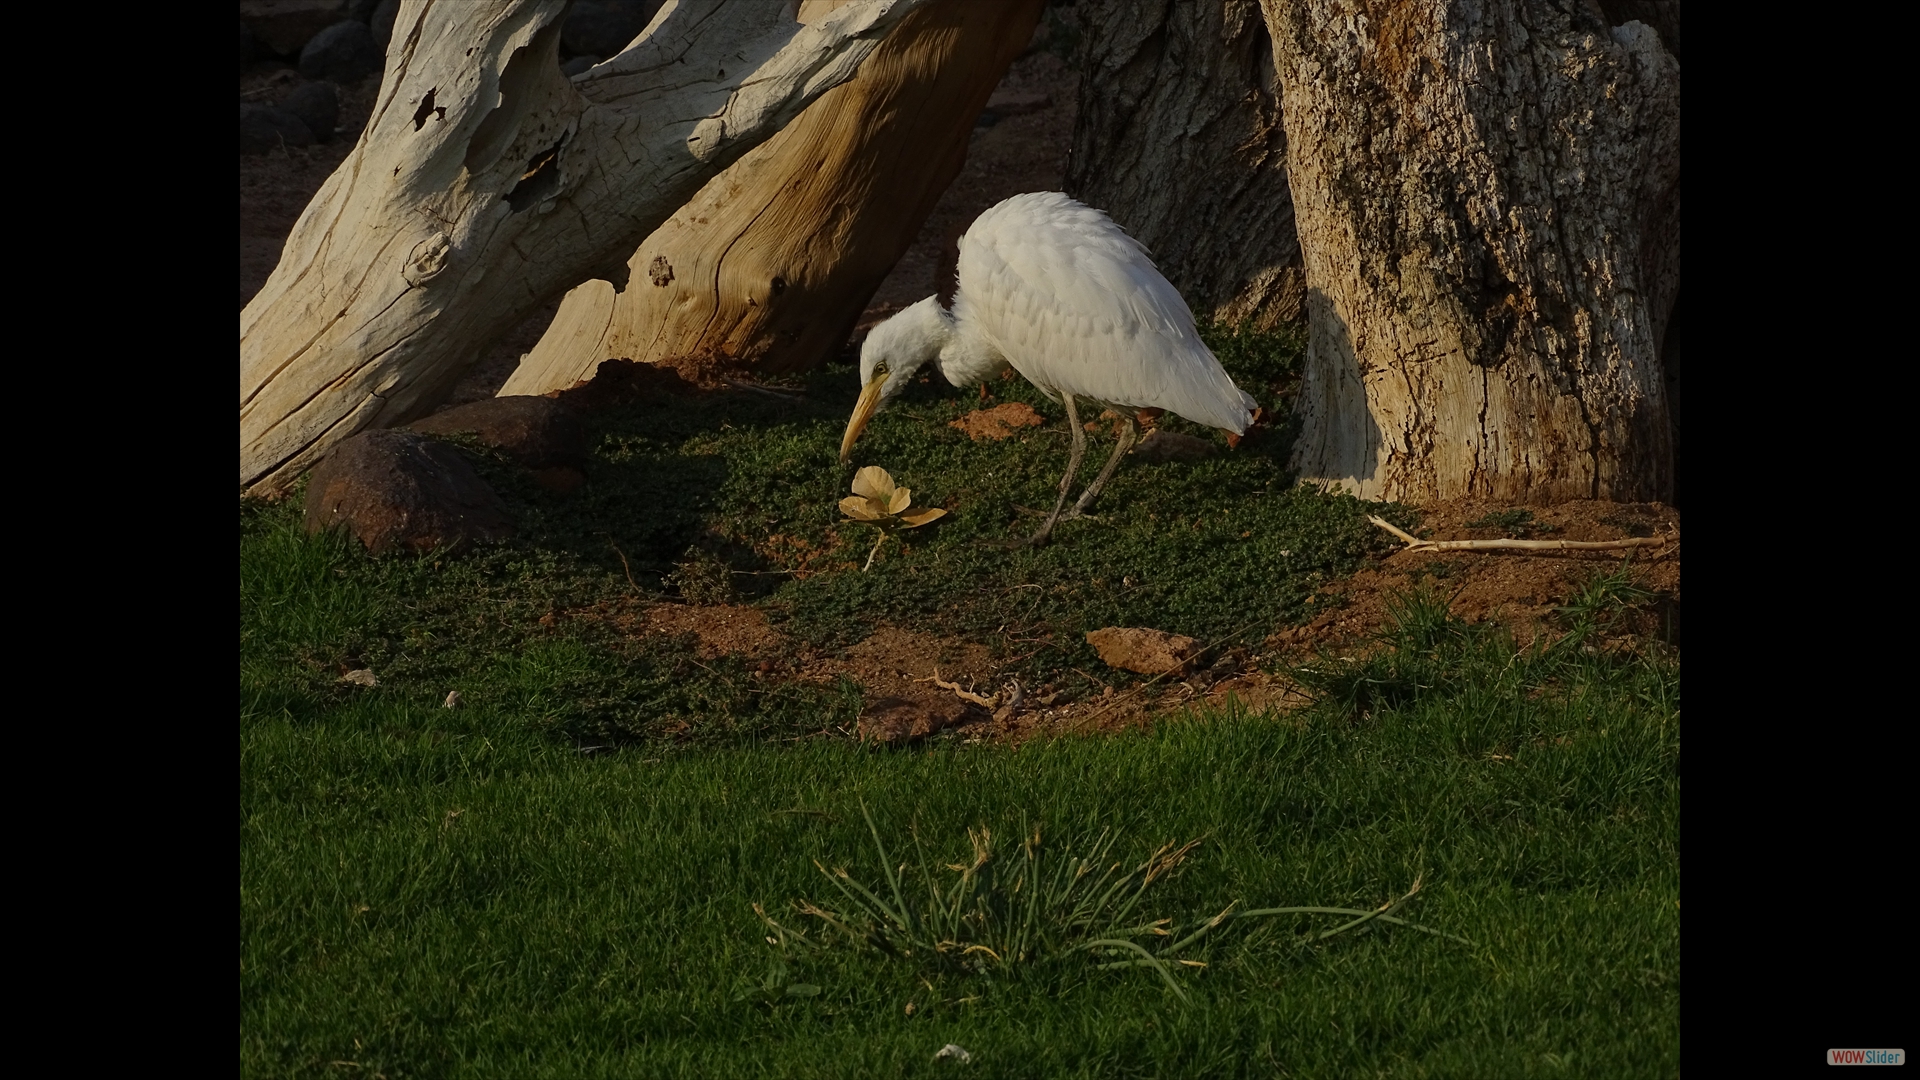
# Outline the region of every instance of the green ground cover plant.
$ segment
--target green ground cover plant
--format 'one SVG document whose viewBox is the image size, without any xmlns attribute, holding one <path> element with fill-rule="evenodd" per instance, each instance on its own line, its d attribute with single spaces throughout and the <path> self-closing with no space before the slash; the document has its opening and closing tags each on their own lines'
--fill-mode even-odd
<svg viewBox="0 0 1920 1080">
<path fill-rule="evenodd" d="M 1364 510 L 1411 525 L 1411 511 L 1293 486 L 1285 470 L 1286 429 L 1263 429 L 1230 451 L 1217 434 L 1168 417 L 1163 426 L 1214 439 L 1221 452 L 1199 464 L 1127 462 L 1094 509 L 1099 520 L 1066 522 L 1053 545 L 1009 553 L 996 542 L 1032 532 L 1035 508 L 1050 507 L 1068 442 L 1059 409 L 1018 378 L 993 383 L 994 401 L 1025 401 L 1051 420 L 1015 439 L 977 442 L 947 424 L 982 404 L 930 376 L 872 423 L 850 467 L 838 464 L 837 445 L 855 392 L 853 368 L 842 365 L 790 382 L 786 397 L 750 392 L 661 399 L 595 414 L 590 482 L 575 494 L 555 494 L 475 444 L 466 447 L 512 507 L 522 529 L 517 539 L 455 560 L 367 560 L 335 551 L 329 569 L 285 567 L 300 578 L 260 586 L 297 594 L 316 574 L 333 575 L 366 600 L 346 634 L 292 644 L 321 685 L 354 666 L 436 702 L 450 689 L 518 682 L 487 657 L 546 671 L 555 690 L 522 703 L 546 723 L 603 743 L 693 728 L 762 733 L 787 723 L 792 689 L 747 691 L 743 673 L 721 665 L 692 669 L 682 648 L 637 647 L 608 620 L 655 599 L 759 603 L 784 632 L 811 648 L 844 648 L 889 623 L 982 643 L 1027 684 L 1084 693 L 1102 685 L 1084 673 L 1099 665 L 1083 634 L 1108 625 L 1150 626 L 1219 646 L 1253 641 L 1313 614 L 1320 589 L 1393 543 L 1365 521 Z M 840 512 L 858 466 L 879 464 L 923 506 L 947 513 L 883 546 L 869 572 L 857 573 L 872 549 L 872 529 Z M 1235 377 L 1274 412 L 1298 362 L 1292 336 L 1206 330 Z M 300 537 L 297 496 L 277 506 L 243 507 L 242 551 L 321 550 Z M 1132 676 L 1107 671 L 1106 682 L 1125 684 Z"/>
</svg>

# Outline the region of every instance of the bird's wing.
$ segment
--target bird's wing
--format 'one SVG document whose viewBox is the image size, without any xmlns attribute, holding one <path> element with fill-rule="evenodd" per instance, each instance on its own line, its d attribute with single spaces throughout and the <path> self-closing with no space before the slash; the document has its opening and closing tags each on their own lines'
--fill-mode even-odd
<svg viewBox="0 0 1920 1080">
<path fill-rule="evenodd" d="M 1034 384 L 1115 405 L 1161 408 L 1206 425 L 1243 433 L 1251 419 L 1252 399 L 1240 391 L 1201 342 L 1186 303 L 1153 265 L 1147 250 L 1101 213 L 1055 192 L 1010 198 L 979 217 L 961 241 L 955 314 L 960 321 L 970 322 Z"/>
</svg>

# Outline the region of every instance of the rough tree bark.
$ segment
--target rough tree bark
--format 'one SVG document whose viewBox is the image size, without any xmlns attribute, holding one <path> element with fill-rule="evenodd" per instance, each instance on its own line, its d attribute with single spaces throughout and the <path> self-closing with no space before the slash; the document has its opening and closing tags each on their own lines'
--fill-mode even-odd
<svg viewBox="0 0 1920 1080">
<path fill-rule="evenodd" d="M 489 4 L 404 0 L 395 25 L 380 95 L 361 140 L 296 223 L 274 275 L 241 315 L 241 485 L 256 494 L 280 493 L 331 444 L 366 427 L 391 426 L 422 414 L 445 395 L 483 345 L 552 297 L 593 275 L 620 279 L 632 247 L 712 178 L 857 69 L 885 33 L 926 0 L 862 0 L 806 28 L 794 23 L 788 4 L 669 0 L 640 40 L 571 83 L 559 73 L 556 48 L 567 0 L 506 0 Z"/>
<path fill-rule="evenodd" d="M 701 372 L 721 364 L 777 373 L 818 366 L 843 344 L 861 312 L 962 166 L 976 116 L 1039 20 L 1042 0 L 936 0 L 900 23 L 851 81 L 830 91 L 791 124 L 715 178 L 635 250 L 626 264 L 630 286 L 618 292 L 605 280 L 591 280 L 569 292 L 547 332 L 500 391 L 504 395 L 548 393 L 589 378 L 606 358 L 628 358 Z M 799 11 L 802 22 L 826 16 L 846 0 L 812 0 Z"/>
<path fill-rule="evenodd" d="M 1673 505 L 1680 506 L 1681 411 L 1680 388 L 1682 365 L 1682 325 L 1680 296 L 1676 290 L 1669 316 L 1659 340 L 1660 359 L 1666 386 L 1672 439 L 1674 480 Z M 1676 60 L 1683 60 L 1681 34 L 1681 0 L 1596 0 L 1609 24 L 1617 27 L 1631 21 L 1638 21 L 1654 28 Z M 1674 223 L 1677 228 L 1678 199 L 1674 203 Z M 1673 245 L 1673 257 L 1678 260 L 1678 242 Z M 1678 262 L 1672 271 L 1677 281 Z"/>
<path fill-rule="evenodd" d="M 1306 268 L 1309 344 L 1294 463 L 1303 477 L 1375 498 L 1427 501 L 1457 498 L 1671 500 L 1673 490 L 1672 436 L 1659 350 L 1679 281 L 1680 65 L 1653 30 L 1636 21 L 1610 29 L 1598 6 L 1567 0 L 1262 0 L 1274 47 L 1289 147 L 1289 176 Z"/>
<path fill-rule="evenodd" d="M 1250 320 L 1261 329 L 1298 318 L 1305 293 L 1285 167 L 1286 146 L 1274 76 L 1272 48 L 1257 0 L 1082 0 L 1083 49 L 1079 113 L 1065 183 L 1068 193 L 1105 211 L 1152 251 L 1157 265 L 1197 313 L 1234 323 Z"/>
</svg>

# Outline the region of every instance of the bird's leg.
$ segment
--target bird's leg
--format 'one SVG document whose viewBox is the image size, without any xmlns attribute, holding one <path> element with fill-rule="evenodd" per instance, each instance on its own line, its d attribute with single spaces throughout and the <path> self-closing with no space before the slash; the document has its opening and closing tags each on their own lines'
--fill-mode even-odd
<svg viewBox="0 0 1920 1080">
<path fill-rule="evenodd" d="M 1074 478 L 1083 460 L 1086 442 L 1085 433 L 1079 422 L 1073 395 L 1062 390 L 1061 395 L 1065 408 L 1072 441 L 1068 468 L 1060 483 L 1056 505 L 1039 532 L 1026 542 L 1031 545 L 1044 544 L 1061 515 Z"/>
<path fill-rule="evenodd" d="M 1123 415 L 1120 429 L 1116 439 L 1116 446 L 1113 453 L 1094 482 L 1085 490 L 1067 515 L 1068 519 L 1083 517 L 1086 511 L 1114 473 L 1123 457 L 1133 446 L 1137 439 L 1137 427 L 1133 417 Z"/>
</svg>

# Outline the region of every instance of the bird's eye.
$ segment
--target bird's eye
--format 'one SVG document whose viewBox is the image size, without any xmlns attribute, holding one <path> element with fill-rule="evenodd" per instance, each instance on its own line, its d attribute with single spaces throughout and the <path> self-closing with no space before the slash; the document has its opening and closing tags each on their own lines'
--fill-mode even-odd
<svg viewBox="0 0 1920 1080">
<path fill-rule="evenodd" d="M 885 360 L 881 360 L 876 365 L 874 369 L 874 374 L 884 376 L 890 373 L 890 369 L 888 364 Z"/>
</svg>

